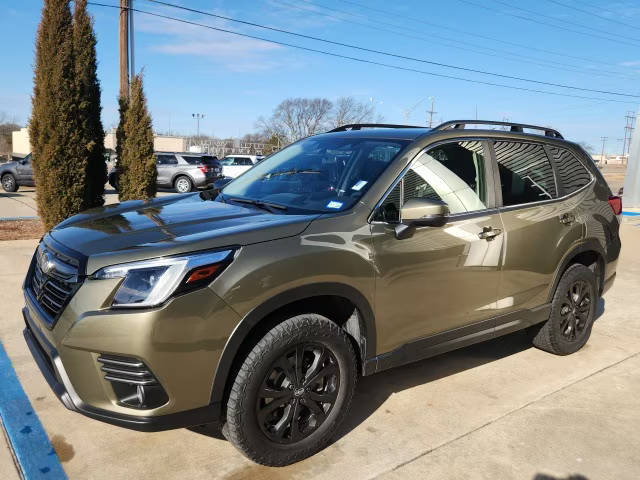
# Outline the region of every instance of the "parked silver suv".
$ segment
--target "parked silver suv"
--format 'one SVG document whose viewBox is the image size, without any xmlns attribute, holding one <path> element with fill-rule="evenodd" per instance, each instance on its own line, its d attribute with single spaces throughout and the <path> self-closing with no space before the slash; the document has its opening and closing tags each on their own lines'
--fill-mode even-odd
<svg viewBox="0 0 640 480">
<path fill-rule="evenodd" d="M 172 188 L 179 193 L 189 192 L 196 188 L 207 187 L 222 176 L 222 166 L 216 157 L 195 153 L 164 152 L 155 153 L 157 173 L 157 186 L 161 188 Z M 114 167 L 109 173 L 109 184 L 117 190 L 118 184 L 117 172 Z"/>
</svg>

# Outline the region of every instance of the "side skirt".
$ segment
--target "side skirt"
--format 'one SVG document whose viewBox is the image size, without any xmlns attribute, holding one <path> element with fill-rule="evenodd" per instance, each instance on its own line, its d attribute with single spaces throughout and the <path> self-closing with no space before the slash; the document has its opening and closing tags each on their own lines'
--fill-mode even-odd
<svg viewBox="0 0 640 480">
<path fill-rule="evenodd" d="M 431 357 L 514 332 L 545 321 L 549 318 L 551 307 L 549 303 L 533 309 L 517 311 L 495 317 L 466 326 L 440 333 L 408 343 L 390 352 L 381 354 L 365 362 L 364 374 L 368 375 Z"/>
</svg>

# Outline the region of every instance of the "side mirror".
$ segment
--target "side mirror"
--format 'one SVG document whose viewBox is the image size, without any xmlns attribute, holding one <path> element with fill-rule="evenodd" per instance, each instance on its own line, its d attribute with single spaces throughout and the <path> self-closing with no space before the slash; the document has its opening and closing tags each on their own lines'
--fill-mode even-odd
<svg viewBox="0 0 640 480">
<path fill-rule="evenodd" d="M 414 234 L 416 227 L 422 227 L 426 226 L 439 227 L 443 226 L 447 223 L 449 212 L 447 204 L 438 200 L 419 198 L 414 198 L 406 201 L 401 210 L 401 223 L 395 227 L 395 235 L 397 239 L 403 239 L 411 237 Z"/>
</svg>

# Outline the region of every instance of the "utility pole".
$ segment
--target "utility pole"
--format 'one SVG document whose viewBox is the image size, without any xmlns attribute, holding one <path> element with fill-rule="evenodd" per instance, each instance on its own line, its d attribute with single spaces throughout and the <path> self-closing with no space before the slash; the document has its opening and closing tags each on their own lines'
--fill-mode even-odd
<svg viewBox="0 0 640 480">
<path fill-rule="evenodd" d="M 632 134 L 634 129 L 635 116 L 633 111 L 627 111 L 625 118 L 626 123 L 625 126 L 625 132 L 623 148 L 623 162 L 624 158 L 625 152 L 629 153 Z"/>
<path fill-rule="evenodd" d="M 120 61 L 120 96 L 123 98 L 128 98 L 129 94 L 129 57 L 128 53 L 129 45 L 129 0 L 120 0 L 119 39 Z"/>
<path fill-rule="evenodd" d="M 128 31 L 129 39 L 129 55 L 130 77 L 132 80 L 136 73 L 135 71 L 134 56 L 134 19 L 133 4 L 134 0 L 128 0 L 129 4 L 129 9 L 128 13 L 129 21 L 129 33 Z"/>
<path fill-rule="evenodd" d="M 431 109 L 426 112 L 429 114 L 429 128 L 431 128 L 433 124 L 433 114 L 438 112 L 434 111 L 434 99 L 433 97 L 429 97 L 431 101 Z"/>
<path fill-rule="evenodd" d="M 600 160 L 601 164 L 606 164 L 605 158 L 604 156 L 606 139 L 607 141 L 608 137 L 604 136 L 602 138 L 601 136 L 602 144 L 602 149 L 601 158 Z"/>
</svg>

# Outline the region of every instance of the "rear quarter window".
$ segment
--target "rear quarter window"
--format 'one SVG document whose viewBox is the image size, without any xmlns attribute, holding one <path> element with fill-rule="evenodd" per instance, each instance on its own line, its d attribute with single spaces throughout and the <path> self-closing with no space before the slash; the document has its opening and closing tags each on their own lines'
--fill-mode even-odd
<svg viewBox="0 0 640 480">
<path fill-rule="evenodd" d="M 591 176 L 587 169 L 575 155 L 566 149 L 551 146 L 549 148 L 555 164 L 559 181 L 563 187 L 565 195 L 572 193 L 587 185 L 591 180 Z"/>
</svg>

